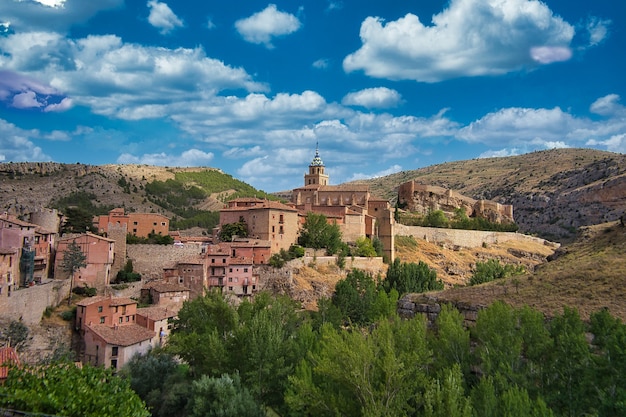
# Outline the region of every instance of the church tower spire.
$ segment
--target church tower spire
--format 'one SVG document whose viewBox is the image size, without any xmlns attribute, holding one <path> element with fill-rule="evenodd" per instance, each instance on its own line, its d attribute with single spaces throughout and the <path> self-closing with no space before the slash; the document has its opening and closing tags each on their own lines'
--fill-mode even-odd
<svg viewBox="0 0 626 417">
<path fill-rule="evenodd" d="M 319 145 L 320 144 L 316 143 L 316 148 L 315 155 L 312 161 L 309 166 L 309 173 L 305 175 L 305 186 L 312 185 L 328 185 L 329 176 L 325 174 L 325 166 L 319 154 Z"/>
</svg>

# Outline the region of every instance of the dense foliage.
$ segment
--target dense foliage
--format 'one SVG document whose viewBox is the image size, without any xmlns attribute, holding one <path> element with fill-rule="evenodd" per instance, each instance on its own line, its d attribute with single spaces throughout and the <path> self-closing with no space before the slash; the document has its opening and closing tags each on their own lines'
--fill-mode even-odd
<svg viewBox="0 0 626 417">
<path fill-rule="evenodd" d="M 177 172 L 175 175 L 175 181 L 185 184 L 194 184 L 201 189 L 208 195 L 230 191 L 224 194 L 223 199 L 232 199 L 242 197 L 255 197 L 265 199 L 276 200 L 276 197 L 256 189 L 249 185 L 241 181 L 236 179 L 229 175 L 217 170 L 203 170 L 205 171 L 185 172 Z M 229 192 L 234 189 L 234 193 Z"/>
<path fill-rule="evenodd" d="M 387 291 L 393 288 L 397 290 L 400 295 L 413 292 L 424 292 L 434 290 L 442 290 L 444 286 L 443 282 L 436 277 L 436 272 L 425 263 L 421 261 L 417 264 L 413 263 L 403 263 L 397 257 L 387 270 L 386 278 L 383 284 Z"/>
<path fill-rule="evenodd" d="M 305 249 L 298 245 L 291 245 L 288 251 L 281 249 L 279 252 L 272 255 L 268 263 L 271 266 L 275 268 L 282 268 L 285 264 L 285 263 L 294 259 L 303 257 L 305 254 Z"/>
<path fill-rule="evenodd" d="M 298 244 L 304 247 L 316 249 L 326 249 L 327 255 L 332 255 L 336 253 L 344 246 L 341 237 L 341 232 L 337 224 L 329 224 L 326 216 L 322 214 L 317 214 L 310 211 L 306 217 L 305 222 L 302 227 L 298 239 Z"/>
<path fill-rule="evenodd" d="M 224 242 L 230 242 L 234 236 L 243 237 L 248 237 L 248 227 L 246 222 L 241 218 L 239 222 L 231 223 L 227 223 L 222 225 L 219 235 L 220 240 Z"/>
<path fill-rule="evenodd" d="M 525 273 L 525 269 L 523 265 L 502 264 L 496 259 L 491 259 L 485 262 L 477 262 L 474 270 L 469 282 L 469 285 L 476 285 L 508 277 Z"/>
<path fill-rule="evenodd" d="M 134 272 L 134 268 L 132 260 L 128 259 L 123 269 L 118 272 L 115 279 L 115 283 L 119 283 L 134 282 L 141 280 L 141 273 Z"/>
<path fill-rule="evenodd" d="M 231 415 L 257 415 L 260 405 L 285 416 L 525 416 L 626 415 L 626 326 L 603 310 L 591 315 L 590 325 L 584 323 L 574 309 L 567 309 L 548 322 L 540 313 L 528 307 L 516 309 L 499 302 L 479 312 L 475 325 L 468 330 L 463 317 L 454 307 L 443 305 L 433 325 L 427 326 L 424 316 L 400 321 L 395 312 L 398 292 L 387 294 L 379 280 L 360 271 L 352 271 L 336 288 L 336 298 L 320 300 L 319 312 L 304 313 L 289 299 L 261 294 L 253 301 L 245 301 L 236 308 L 220 294 L 212 292 L 185 304 L 174 327 L 165 355 L 177 355 L 190 367 L 179 365 L 170 358 L 136 359 L 145 362 L 138 370 L 130 368 L 131 383 L 156 416 Z M 179 407 L 176 414 L 167 414 L 157 410 L 174 404 Z"/>
<path fill-rule="evenodd" d="M 24 365 L 10 369 L 8 377 L 4 384 L 0 386 L 0 407 L 32 413 L 42 413 L 70 417 L 116 417 L 120 416 L 137 417 L 146 417 L 150 415 L 143 402 L 131 388 L 127 380 L 113 375 L 111 371 L 86 365 L 80 367 L 68 362 L 58 362 L 49 364 L 33 366 Z"/>
</svg>

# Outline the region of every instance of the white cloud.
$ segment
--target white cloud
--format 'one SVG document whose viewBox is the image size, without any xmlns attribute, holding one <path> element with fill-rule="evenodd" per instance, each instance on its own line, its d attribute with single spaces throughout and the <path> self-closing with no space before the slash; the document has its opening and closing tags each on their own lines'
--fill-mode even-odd
<svg viewBox="0 0 626 417">
<path fill-rule="evenodd" d="M 377 178 L 387 176 L 402 171 L 402 167 L 396 164 L 384 170 L 369 174 L 361 173 L 357 173 L 353 174 L 351 178 L 348 179 L 348 181 L 352 181 L 366 179 Z"/>
<path fill-rule="evenodd" d="M 223 155 L 224 157 L 236 159 L 243 158 L 257 157 L 264 154 L 265 152 L 262 147 L 257 145 L 250 148 L 242 148 L 238 147 L 232 148 L 224 152 Z"/>
<path fill-rule="evenodd" d="M 117 162 L 123 164 L 144 164 L 160 166 L 172 166 L 176 167 L 197 166 L 208 166 L 214 157 L 214 154 L 210 152 L 206 152 L 196 149 L 190 149 L 179 155 L 173 155 L 162 153 L 145 154 L 140 156 L 137 156 L 127 153 L 122 154 L 118 157 Z"/>
<path fill-rule="evenodd" d="M 589 34 L 589 45 L 594 46 L 602 42 L 608 35 L 608 29 L 612 22 L 610 20 L 606 20 L 595 18 L 590 18 L 587 24 L 586 28 Z"/>
<path fill-rule="evenodd" d="M 567 59 L 567 52 L 575 32 L 573 26 L 551 12 L 545 3 L 532 0 L 451 0 L 447 8 L 432 17 L 432 23 L 429 27 L 422 23 L 419 17 L 410 13 L 397 20 L 386 23 L 380 17 L 368 17 L 362 22 L 360 33 L 362 48 L 344 58 L 344 69 L 348 72 L 362 70 L 369 76 L 397 80 L 412 80 L 426 82 L 435 82 L 458 77 L 497 75 L 532 67 L 544 62 L 535 60 L 531 54 L 533 49 L 536 56 L 548 62 Z"/>
<path fill-rule="evenodd" d="M 457 137 L 472 143 L 497 144 L 507 143 L 514 144 L 522 144 L 530 142 L 541 143 L 561 140 L 567 135 L 585 126 L 585 121 L 578 119 L 556 107 L 552 109 L 507 108 L 485 115 L 480 119 L 459 130 Z"/>
<path fill-rule="evenodd" d="M 598 140 L 592 139 L 587 142 L 586 145 L 595 147 L 599 146 L 603 147 L 607 150 L 613 152 L 622 153 L 626 153 L 626 133 L 616 135 L 612 136 L 606 140 Z"/>
<path fill-rule="evenodd" d="M 312 65 L 314 68 L 321 69 L 325 69 L 329 68 L 330 64 L 330 62 L 328 59 L 324 58 L 314 61 Z"/>
<path fill-rule="evenodd" d="M 347 94 L 342 100 L 343 105 L 362 106 L 366 108 L 388 108 L 397 107 L 402 101 L 401 95 L 395 90 L 384 87 L 379 87 L 375 88 L 370 88 Z"/>
<path fill-rule="evenodd" d="M 39 146 L 34 145 L 33 140 L 42 138 L 38 130 L 27 130 L 21 129 L 5 120 L 0 119 L 0 160 L 18 162 L 27 161 L 31 162 L 38 161 L 51 161 L 50 156 L 46 155 Z"/>
<path fill-rule="evenodd" d="M 151 25 L 159 29 L 161 34 L 166 34 L 177 28 L 184 26 L 183 21 L 174 14 L 174 13 L 166 3 L 159 2 L 156 0 L 151 0 L 146 4 L 150 9 L 148 20 Z"/>
<path fill-rule="evenodd" d="M 67 97 L 62 99 L 59 103 L 51 104 L 48 105 L 44 108 L 44 112 L 62 112 L 70 109 L 73 105 L 73 101 L 69 98 L 68 99 Z"/>
<path fill-rule="evenodd" d="M 564 47 L 540 46 L 542 47 L 531 47 L 531 57 L 537 62 L 541 64 L 548 64 L 556 62 L 560 62 L 569 60 L 572 56 L 572 52 L 570 48 Z"/>
<path fill-rule="evenodd" d="M 300 29 L 301 23 L 297 17 L 291 14 L 277 10 L 276 4 L 269 4 L 264 10 L 258 12 L 247 18 L 241 19 L 235 22 L 235 27 L 242 37 L 248 42 L 256 44 L 263 44 L 268 48 L 273 48 L 272 39 L 276 37 L 288 35 L 295 32 Z"/>
<path fill-rule="evenodd" d="M 37 2 L 41 4 L 49 7 L 58 8 L 64 7 L 66 0 L 34 0 Z"/>
<path fill-rule="evenodd" d="M 610 94 L 595 100 L 590 107 L 590 111 L 597 114 L 605 116 L 626 116 L 626 106 L 619 104 L 620 96 L 616 94 Z"/>
<path fill-rule="evenodd" d="M 492 150 L 486 151 L 482 153 L 477 157 L 479 158 L 483 158 L 502 157 L 506 157 L 518 155 L 522 153 L 519 149 L 515 148 L 507 148 L 503 149 L 497 150 Z"/>
<path fill-rule="evenodd" d="M 27 1 L 1 0 L 0 5 L 0 16 L 7 21 L 16 32 L 33 31 L 49 31 L 66 32 L 72 25 L 85 23 L 96 14 L 101 11 L 123 7 L 125 0 L 104 0 L 90 1 L 74 0 L 70 1 L 60 0 L 41 0 Z"/>
<path fill-rule="evenodd" d="M 13 97 L 12 106 L 18 108 L 22 109 L 26 108 L 41 107 L 41 103 L 38 102 L 35 92 L 31 91 L 26 92 L 17 94 Z"/>
</svg>

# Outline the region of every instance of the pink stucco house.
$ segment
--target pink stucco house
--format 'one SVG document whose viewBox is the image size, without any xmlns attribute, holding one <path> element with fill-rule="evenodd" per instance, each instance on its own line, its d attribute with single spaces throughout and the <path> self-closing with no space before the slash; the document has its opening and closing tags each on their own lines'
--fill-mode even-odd
<svg viewBox="0 0 626 417">
<path fill-rule="evenodd" d="M 65 279 L 70 278 L 68 273 L 62 270 L 62 263 L 63 257 L 70 244 L 74 242 L 80 246 L 81 250 L 86 256 L 86 260 L 87 266 L 76 272 L 73 285 L 75 287 L 87 286 L 97 288 L 101 293 L 111 280 L 111 270 L 114 260 L 114 240 L 102 237 L 88 232 L 84 234 L 62 238 L 58 241 L 55 260 L 55 279 Z"/>
</svg>

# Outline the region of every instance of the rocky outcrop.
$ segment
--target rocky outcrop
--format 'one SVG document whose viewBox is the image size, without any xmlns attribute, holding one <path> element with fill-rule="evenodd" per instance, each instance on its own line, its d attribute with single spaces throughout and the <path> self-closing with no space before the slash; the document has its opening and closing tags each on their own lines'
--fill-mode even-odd
<svg viewBox="0 0 626 417">
<path fill-rule="evenodd" d="M 486 219 L 494 223 L 510 223 L 514 222 L 513 215 L 513 206 L 499 203 L 487 200 L 477 200 L 460 194 L 452 190 L 436 186 L 420 184 L 415 181 L 409 181 L 400 185 L 398 189 L 398 205 L 406 210 L 420 214 L 425 215 L 433 211 L 440 210 L 451 215 L 458 209 L 463 209 L 468 217 L 478 217 Z"/>
<path fill-rule="evenodd" d="M 397 308 L 398 315 L 403 318 L 412 318 L 420 314 L 425 316 L 429 326 L 434 325 L 438 316 L 441 311 L 443 304 L 449 304 L 460 312 L 464 319 L 465 326 L 471 326 L 475 324 L 478 316 L 478 312 L 487 306 L 455 301 L 440 301 L 434 294 L 406 294 L 398 301 Z"/>
</svg>

